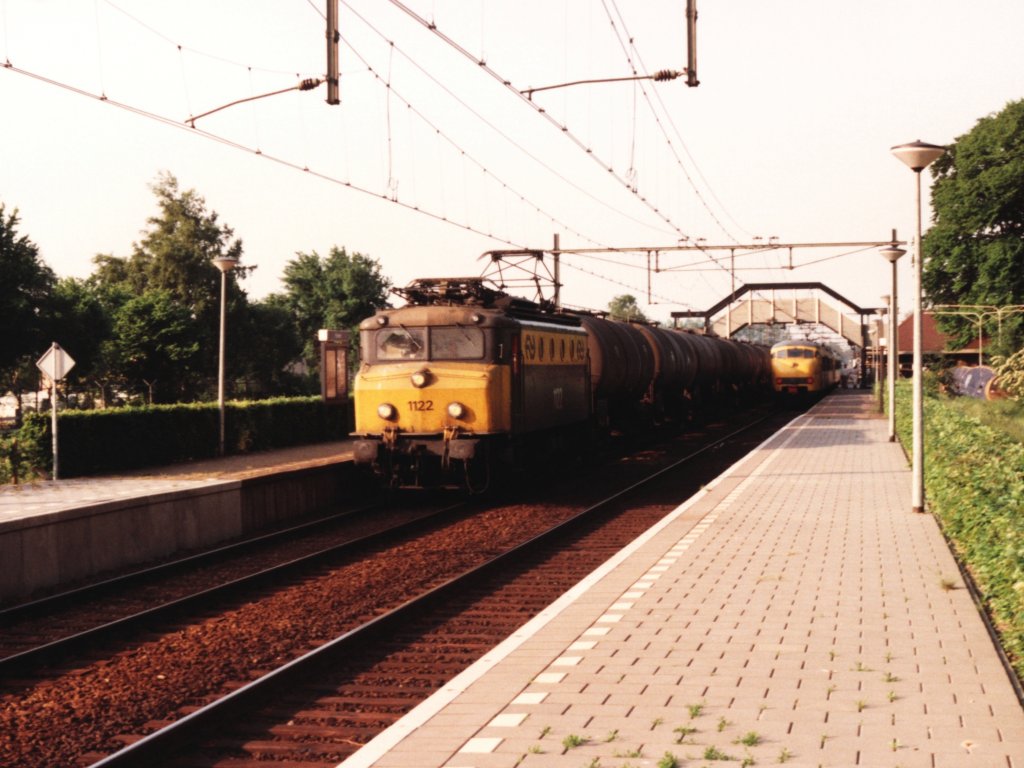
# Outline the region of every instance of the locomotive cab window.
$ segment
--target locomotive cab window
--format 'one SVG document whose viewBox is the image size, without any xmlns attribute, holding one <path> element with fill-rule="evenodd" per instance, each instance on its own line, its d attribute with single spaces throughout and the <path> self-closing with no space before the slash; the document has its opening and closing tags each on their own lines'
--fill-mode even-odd
<svg viewBox="0 0 1024 768">
<path fill-rule="evenodd" d="M 483 331 L 479 328 L 458 325 L 454 327 L 433 327 L 430 331 L 430 360 L 454 360 L 479 359 L 484 356 L 485 344 Z"/>
<path fill-rule="evenodd" d="M 776 351 L 773 356 L 777 359 L 796 358 L 812 358 L 817 356 L 816 351 L 811 349 L 803 349 L 791 348 L 789 349 L 781 349 Z"/>
<path fill-rule="evenodd" d="M 425 329 L 408 329 L 404 327 L 382 329 L 376 332 L 376 349 L 378 358 L 384 360 L 425 360 L 427 356 L 427 346 L 425 340 L 426 333 Z"/>
<path fill-rule="evenodd" d="M 383 328 L 374 332 L 374 347 L 377 360 L 417 361 L 426 360 L 481 360 L 484 356 L 486 347 L 484 332 L 481 328 L 458 325 L 412 328 L 404 326 Z"/>
</svg>

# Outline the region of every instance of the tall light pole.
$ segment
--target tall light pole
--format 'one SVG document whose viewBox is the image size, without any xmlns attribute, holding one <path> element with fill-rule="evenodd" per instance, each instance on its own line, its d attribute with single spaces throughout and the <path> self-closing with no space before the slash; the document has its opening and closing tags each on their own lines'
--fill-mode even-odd
<svg viewBox="0 0 1024 768">
<path fill-rule="evenodd" d="M 915 174 L 916 186 L 916 212 L 917 232 L 914 271 L 913 375 L 913 405 L 912 476 L 912 511 L 918 513 L 924 512 L 923 386 L 922 323 L 922 284 L 923 262 L 922 229 L 921 173 L 925 168 L 945 153 L 945 148 L 919 141 L 890 148 L 893 155 L 907 165 Z"/>
<path fill-rule="evenodd" d="M 876 381 L 879 413 L 884 412 L 884 390 L 886 378 L 885 357 L 890 342 L 887 337 L 886 347 L 882 346 L 881 340 L 882 336 L 888 336 L 887 332 L 886 319 L 889 311 L 891 300 L 891 295 L 881 296 L 883 305 L 879 310 L 880 319 L 877 325 L 877 334 L 878 340 L 875 367 L 875 377 Z"/>
<path fill-rule="evenodd" d="M 223 456 L 225 452 L 225 402 L 224 398 L 225 380 L 225 358 L 227 282 L 227 274 L 237 266 L 239 259 L 235 257 L 222 255 L 213 259 L 213 263 L 221 271 L 221 282 L 219 346 L 218 388 L 219 433 L 218 456 Z"/>
<path fill-rule="evenodd" d="M 880 251 L 883 257 L 891 263 L 891 290 L 888 317 L 888 347 L 887 351 L 888 359 L 888 398 L 889 402 L 888 429 L 890 442 L 896 442 L 895 397 L 895 388 L 899 356 L 898 331 L 897 261 L 907 252 L 903 249 L 897 246 L 894 232 L 893 243 Z"/>
</svg>

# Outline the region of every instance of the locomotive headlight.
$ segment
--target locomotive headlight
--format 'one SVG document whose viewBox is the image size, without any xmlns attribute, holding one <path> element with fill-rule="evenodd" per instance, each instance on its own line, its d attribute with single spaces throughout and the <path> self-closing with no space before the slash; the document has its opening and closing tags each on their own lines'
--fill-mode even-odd
<svg viewBox="0 0 1024 768">
<path fill-rule="evenodd" d="M 397 416 L 397 412 L 396 407 L 388 403 L 383 403 L 377 406 L 377 411 L 378 415 L 381 419 L 390 421 L 395 419 Z"/>
<path fill-rule="evenodd" d="M 424 371 L 417 371 L 411 375 L 411 382 L 415 388 L 422 388 L 426 386 L 429 380 L 429 375 L 427 371 L 423 370 Z"/>
<path fill-rule="evenodd" d="M 466 415 L 467 409 L 462 403 L 454 402 L 447 406 L 447 414 L 454 419 L 462 419 Z"/>
</svg>

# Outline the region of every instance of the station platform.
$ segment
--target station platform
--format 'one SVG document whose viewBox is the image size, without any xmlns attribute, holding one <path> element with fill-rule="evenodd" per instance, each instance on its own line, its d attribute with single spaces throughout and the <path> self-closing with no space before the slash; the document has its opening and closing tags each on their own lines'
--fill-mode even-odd
<svg viewBox="0 0 1024 768">
<path fill-rule="evenodd" d="M 118 474 L 56 480 L 39 480 L 13 485 L 0 485 L 0 523 L 63 511 L 75 510 L 100 503 L 193 489 L 236 480 L 259 477 L 296 469 L 320 466 L 331 463 L 352 461 L 351 440 L 343 440 L 197 461 Z"/>
<path fill-rule="evenodd" d="M 345 440 L 186 463 L 109 476 L 38 481 L 16 485 L 0 485 L 0 591 L 0 604 L 18 602 L 42 590 L 53 590 L 77 581 L 240 537 L 285 520 L 307 514 L 335 502 L 345 491 L 352 457 L 351 440 Z"/>
<path fill-rule="evenodd" d="M 671 513 L 444 688 L 341 764 L 346 768 L 562 768 L 714 765 L 728 758 L 738 765 L 1013 768 L 1024 765 L 1024 709 L 933 516 L 911 513 L 909 467 L 900 445 L 887 442 L 887 423 L 875 413 L 870 394 L 842 392 L 826 398 Z"/>
</svg>

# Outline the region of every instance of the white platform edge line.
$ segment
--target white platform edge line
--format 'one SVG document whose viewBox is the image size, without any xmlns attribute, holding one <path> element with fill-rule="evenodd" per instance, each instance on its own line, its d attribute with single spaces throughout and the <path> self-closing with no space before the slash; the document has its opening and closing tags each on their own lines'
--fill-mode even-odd
<svg viewBox="0 0 1024 768">
<path fill-rule="evenodd" d="M 801 414 L 785 425 L 643 533 L 564 593 L 536 616 L 448 683 L 339 764 L 338 768 L 368 768 L 405 738 L 439 712 L 523 643 L 529 639 L 605 576 L 724 481 L 736 473 L 755 456 L 775 440 L 782 440 L 773 452 L 780 450 L 796 437 L 796 432 L 781 439 L 780 435 L 808 416 Z"/>
</svg>

